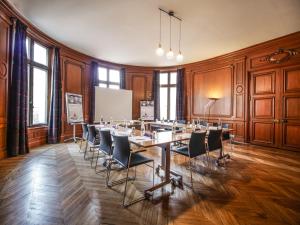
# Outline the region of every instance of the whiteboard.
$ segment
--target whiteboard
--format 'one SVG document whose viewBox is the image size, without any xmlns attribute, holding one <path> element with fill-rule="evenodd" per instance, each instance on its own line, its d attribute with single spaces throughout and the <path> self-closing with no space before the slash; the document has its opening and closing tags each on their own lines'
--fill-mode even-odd
<svg viewBox="0 0 300 225">
<path fill-rule="evenodd" d="M 70 93 L 66 93 L 66 99 L 67 117 L 67 121 L 69 124 L 76 123 L 80 123 L 84 121 L 83 117 L 82 102 L 82 95 Z"/>
<path fill-rule="evenodd" d="M 99 122 L 101 117 L 102 116 L 105 121 L 109 121 L 111 117 L 114 120 L 131 120 L 132 118 L 132 92 L 131 90 L 127 90 L 119 89 L 121 90 L 111 89 L 107 88 L 95 87 L 95 117 L 94 122 Z"/>
</svg>

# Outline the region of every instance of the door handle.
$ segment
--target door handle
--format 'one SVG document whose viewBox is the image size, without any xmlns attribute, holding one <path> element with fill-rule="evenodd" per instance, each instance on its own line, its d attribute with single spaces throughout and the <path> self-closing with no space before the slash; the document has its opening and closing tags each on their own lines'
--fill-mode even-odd
<svg viewBox="0 0 300 225">
<path fill-rule="evenodd" d="M 273 122 L 275 123 L 279 123 L 281 121 L 278 119 L 274 119 Z"/>
<path fill-rule="evenodd" d="M 283 119 L 282 122 L 283 123 L 287 123 L 289 121 L 287 119 Z"/>
</svg>

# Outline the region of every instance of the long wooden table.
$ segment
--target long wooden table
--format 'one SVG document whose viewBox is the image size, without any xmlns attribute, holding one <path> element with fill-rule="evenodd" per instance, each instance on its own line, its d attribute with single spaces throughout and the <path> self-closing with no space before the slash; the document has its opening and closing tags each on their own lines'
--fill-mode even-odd
<svg viewBox="0 0 300 225">
<path fill-rule="evenodd" d="M 191 136 L 191 133 L 184 133 L 172 134 L 172 132 L 159 132 L 161 133 L 157 133 L 157 138 L 155 139 L 148 139 L 150 140 L 134 137 L 130 137 L 129 140 L 132 143 L 138 146 L 143 148 L 147 148 L 155 146 L 157 146 L 161 147 L 162 151 L 161 164 L 158 168 L 162 168 L 164 171 L 164 180 L 160 183 L 146 190 L 145 189 L 145 194 L 147 194 L 168 184 L 171 183 L 172 179 L 171 178 L 171 174 L 175 176 L 177 179 L 179 176 L 179 186 L 182 187 L 182 178 L 181 176 L 170 169 L 170 155 L 171 143 L 189 140 Z"/>
<path fill-rule="evenodd" d="M 171 183 L 172 181 L 172 188 L 178 187 L 183 189 L 183 183 L 182 176 L 178 174 L 171 170 L 170 166 L 171 162 L 170 156 L 171 144 L 175 142 L 180 142 L 189 140 L 191 137 L 191 132 L 179 133 L 172 133 L 171 131 L 159 132 L 156 134 L 156 138 L 152 138 L 143 136 L 134 136 L 142 133 L 136 129 L 135 134 L 131 134 L 130 129 L 123 128 L 119 130 L 109 127 L 110 130 L 114 130 L 115 134 L 120 135 L 129 135 L 129 142 L 139 147 L 144 148 L 148 148 L 156 146 L 160 147 L 162 150 L 161 165 L 158 166 L 157 173 L 161 168 L 164 172 L 163 181 L 150 188 L 145 190 L 145 196 L 158 189 L 162 187 Z M 97 128 L 102 129 L 107 129 L 108 127 L 102 125 L 98 125 Z M 230 132 L 235 131 L 232 129 L 223 129 L 224 132 Z M 207 130 L 200 130 L 196 132 L 204 132 Z"/>
</svg>

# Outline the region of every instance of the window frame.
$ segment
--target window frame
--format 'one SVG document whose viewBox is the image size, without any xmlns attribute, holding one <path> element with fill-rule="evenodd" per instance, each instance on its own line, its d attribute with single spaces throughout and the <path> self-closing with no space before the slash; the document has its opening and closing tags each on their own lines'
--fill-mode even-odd
<svg viewBox="0 0 300 225">
<path fill-rule="evenodd" d="M 100 86 L 100 84 L 104 84 L 107 86 L 105 87 L 101 87 L 104 88 L 108 88 L 112 89 L 114 88 L 110 88 L 109 85 L 118 85 L 119 87 L 119 89 L 121 89 L 120 84 L 121 86 L 121 69 L 112 68 L 104 66 L 100 66 L 102 65 L 98 66 L 97 72 L 98 78 L 98 82 L 97 86 Z M 119 71 L 119 82 L 113 82 L 109 80 L 110 74 L 109 70 L 114 70 Z M 107 77 L 106 81 L 100 80 L 99 77 L 99 68 L 102 68 L 106 70 L 106 79 Z"/>
<path fill-rule="evenodd" d="M 48 113 L 49 107 L 49 99 L 50 93 L 49 86 L 50 82 L 51 64 L 50 52 L 51 50 L 49 47 L 38 41 L 37 41 L 30 36 L 27 36 L 28 42 L 28 47 L 29 53 L 27 57 L 28 80 L 28 118 L 27 125 L 28 127 L 32 127 L 47 126 L 49 118 L 48 119 L 49 111 Z M 45 123 L 39 123 L 33 124 L 33 108 L 34 110 L 33 101 L 33 72 L 34 68 L 40 69 L 41 70 L 46 71 L 47 77 L 47 82 L 46 87 L 47 87 L 46 110 L 46 116 L 45 114 L 46 119 Z M 47 50 L 47 65 L 42 64 L 34 61 L 34 43 L 35 43 L 43 47 Z"/>
<path fill-rule="evenodd" d="M 168 74 L 168 80 L 167 84 L 159 84 L 159 88 L 163 87 L 166 88 L 167 88 L 167 118 L 164 119 L 169 120 L 170 120 L 170 110 L 171 102 L 170 104 L 171 96 L 171 88 L 173 87 L 177 88 L 177 84 L 177 80 L 176 78 L 176 82 L 175 84 L 171 84 L 171 73 L 176 73 L 176 77 L 177 76 L 177 72 L 176 70 L 172 70 L 170 71 L 161 71 L 159 75 L 164 74 Z M 176 117 L 175 115 L 175 119 L 176 121 Z M 177 91 L 177 89 L 176 88 L 176 93 Z M 160 119 L 162 119 L 161 117 Z"/>
</svg>

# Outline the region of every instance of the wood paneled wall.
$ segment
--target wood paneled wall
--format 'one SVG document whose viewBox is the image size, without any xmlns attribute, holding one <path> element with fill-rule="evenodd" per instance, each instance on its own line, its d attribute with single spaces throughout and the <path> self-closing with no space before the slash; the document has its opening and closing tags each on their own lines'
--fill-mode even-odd
<svg viewBox="0 0 300 225">
<path fill-rule="evenodd" d="M 84 99 L 84 119 L 89 122 L 90 92 L 90 65 L 92 61 L 96 61 L 101 65 L 117 68 L 126 68 L 126 89 L 133 90 L 133 119 L 140 118 L 139 100 L 152 99 L 152 77 L 154 69 L 164 71 L 185 68 L 185 97 L 186 103 L 185 116 L 187 120 L 207 117 L 207 112 L 203 111 L 208 97 L 220 98 L 211 109 L 210 116 L 210 121 L 216 121 L 220 119 L 224 122 L 228 122 L 235 129 L 237 140 L 244 142 L 294 149 L 300 148 L 299 139 L 294 135 L 300 132 L 299 92 L 300 88 L 300 32 L 293 34 L 211 59 L 184 65 L 179 67 L 159 68 L 131 66 L 121 65 L 96 59 L 71 49 L 44 34 L 25 19 L 4 0 L 0 2 L 0 159 L 6 156 L 6 141 L 7 107 L 8 99 L 7 88 L 9 76 L 9 35 L 10 17 L 16 17 L 23 21 L 28 27 L 28 34 L 49 47 L 55 46 L 61 49 L 62 91 L 63 112 L 61 118 L 63 123 L 61 140 L 72 136 L 72 127 L 66 123 L 65 93 L 70 92 L 82 94 Z M 29 141 L 30 147 L 46 144 L 47 126 L 29 128 Z M 292 56 L 287 60 L 281 63 L 270 63 L 267 58 L 279 48 L 287 49 L 295 49 L 298 54 Z M 251 91 L 251 82 L 255 82 L 255 91 L 265 93 L 279 88 L 279 92 L 272 97 L 268 96 L 256 96 Z M 269 117 L 272 122 L 257 120 Z M 285 123 L 276 123 L 277 119 L 281 121 L 289 120 Z M 82 129 L 77 129 L 79 135 Z M 275 138 L 279 143 L 275 143 Z"/>
<path fill-rule="evenodd" d="M 139 67 L 129 66 L 127 67 L 126 68 L 126 89 L 133 90 L 132 115 L 133 113 L 132 118 L 137 120 L 140 116 L 140 109 L 139 105 L 141 100 L 151 100 L 152 96 L 152 84 L 153 68 Z"/>
<path fill-rule="evenodd" d="M 7 115 L 8 91 L 9 71 L 9 60 L 10 32 L 9 25 L 10 27 L 10 22 L 6 16 L 0 11 L 0 159 L 5 157 L 7 155 L 6 152 L 6 139 L 7 119 Z"/>
</svg>

